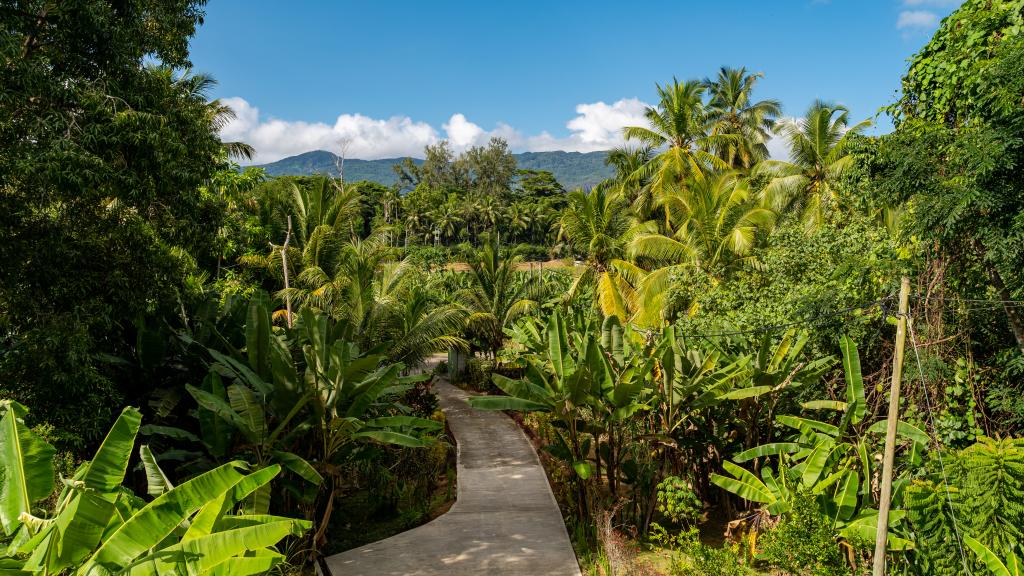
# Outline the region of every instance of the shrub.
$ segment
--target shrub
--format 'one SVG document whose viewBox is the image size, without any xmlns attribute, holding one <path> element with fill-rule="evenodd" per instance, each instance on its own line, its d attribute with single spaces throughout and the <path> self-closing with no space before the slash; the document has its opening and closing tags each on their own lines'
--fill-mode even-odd
<svg viewBox="0 0 1024 576">
<path fill-rule="evenodd" d="M 699 518 L 702 512 L 703 505 L 688 482 L 676 476 L 668 476 L 656 486 L 657 492 L 658 511 L 675 524 L 687 525 L 691 524 Z"/>
<path fill-rule="evenodd" d="M 671 571 L 671 576 L 744 576 L 752 574 L 751 570 L 743 565 L 739 556 L 733 549 L 726 547 L 719 548 L 706 545 L 699 540 L 697 528 L 692 528 L 676 537 L 676 541 L 684 553 L 674 556 Z"/>
<path fill-rule="evenodd" d="M 777 526 L 763 535 L 759 541 L 761 550 L 756 557 L 757 561 L 771 567 L 780 569 L 793 575 L 839 576 L 851 573 L 843 559 L 832 528 L 827 518 L 821 514 L 817 503 L 812 496 L 804 494 L 797 497 L 792 508 Z"/>
</svg>

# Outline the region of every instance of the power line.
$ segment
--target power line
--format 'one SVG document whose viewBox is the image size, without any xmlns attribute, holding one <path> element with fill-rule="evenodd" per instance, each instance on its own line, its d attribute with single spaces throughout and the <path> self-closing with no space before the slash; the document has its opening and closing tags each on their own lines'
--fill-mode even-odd
<svg viewBox="0 0 1024 576">
<path fill-rule="evenodd" d="M 693 333 L 685 330 L 687 336 L 708 338 L 713 337 L 751 334 L 774 331 L 801 325 L 812 325 L 825 324 L 824 320 L 847 315 L 854 311 L 863 310 L 878 306 L 884 311 L 888 309 L 884 304 L 892 300 L 894 296 L 890 295 L 883 298 L 862 304 L 825 313 L 806 319 L 771 325 L 766 325 L 748 329 L 707 333 Z"/>
<path fill-rule="evenodd" d="M 988 299 L 975 299 L 952 297 L 913 295 L 911 297 L 917 300 L 928 301 L 942 301 L 955 302 L 978 303 L 1000 304 L 1003 305 L 1008 304 L 1016 306 L 1024 305 L 1024 300 Z"/>
<path fill-rule="evenodd" d="M 907 322 L 908 330 L 914 350 L 916 361 L 919 371 L 919 375 L 925 399 L 926 410 L 932 431 L 932 439 L 934 443 L 942 477 L 947 504 L 949 508 L 957 543 L 965 573 L 970 574 L 962 544 L 962 540 L 958 525 L 955 511 L 950 494 L 948 480 L 942 456 L 942 448 L 938 441 L 938 435 L 930 400 L 930 394 L 924 374 L 913 324 L 912 317 L 908 314 Z"/>
</svg>

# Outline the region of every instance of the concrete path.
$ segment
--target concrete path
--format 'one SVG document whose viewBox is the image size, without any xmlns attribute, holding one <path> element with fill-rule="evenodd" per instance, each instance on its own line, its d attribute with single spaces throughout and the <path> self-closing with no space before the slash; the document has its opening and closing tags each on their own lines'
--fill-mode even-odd
<svg viewBox="0 0 1024 576">
<path fill-rule="evenodd" d="M 458 444 L 457 501 L 447 513 L 427 524 L 389 538 L 327 558 L 326 562 L 333 576 L 416 576 L 455 575 L 580 576 L 580 571 L 560 513 L 543 469 L 531 444 L 520 428 L 503 413 L 473 410 L 467 403 L 468 394 L 444 381 L 437 381 L 434 388 Z"/>
</svg>

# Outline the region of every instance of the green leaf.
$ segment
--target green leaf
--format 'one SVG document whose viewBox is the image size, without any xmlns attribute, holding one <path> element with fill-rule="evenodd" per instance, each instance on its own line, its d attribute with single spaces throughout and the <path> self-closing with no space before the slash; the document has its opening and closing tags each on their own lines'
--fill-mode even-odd
<svg viewBox="0 0 1024 576">
<path fill-rule="evenodd" d="M 822 475 L 835 446 L 833 442 L 829 441 L 822 441 L 817 444 L 803 462 L 802 483 L 809 488 L 813 488 L 815 484 Z"/>
<path fill-rule="evenodd" d="M 850 337 L 843 335 L 840 340 L 840 344 L 843 360 L 843 365 L 846 383 L 847 403 L 851 408 L 850 422 L 857 424 L 862 420 L 866 411 L 866 406 L 860 360 L 857 346 Z"/>
<path fill-rule="evenodd" d="M 80 571 L 88 573 L 91 566 L 98 565 L 114 573 L 129 565 L 147 550 L 155 546 L 166 537 L 184 520 L 207 503 L 215 499 L 242 478 L 236 468 L 242 463 L 232 462 L 196 477 L 159 496 L 130 518 L 106 539 Z"/>
<path fill-rule="evenodd" d="M 501 390 L 510 396 L 524 399 L 539 403 L 545 403 L 549 397 L 549 393 L 546 389 L 535 384 L 525 379 L 514 380 L 499 374 L 492 374 L 492 382 Z"/>
<path fill-rule="evenodd" d="M 857 540 L 869 542 L 873 541 L 877 531 L 878 511 L 874 509 L 869 509 L 863 511 L 848 523 L 844 523 L 837 532 L 848 540 Z M 889 524 L 890 530 L 887 539 L 887 549 L 893 551 L 903 551 L 913 549 L 914 545 L 912 541 L 894 535 L 890 529 L 904 517 L 903 510 L 891 510 L 889 517 Z"/>
<path fill-rule="evenodd" d="M 273 455 L 282 465 L 314 485 L 320 485 L 323 481 L 322 475 L 304 459 L 294 453 L 281 451 L 274 451 Z"/>
<path fill-rule="evenodd" d="M 195 442 L 200 442 L 200 439 L 189 431 L 177 427 L 154 425 L 143 425 L 140 429 L 141 434 L 147 436 L 157 435 L 177 440 L 185 440 Z"/>
<path fill-rule="evenodd" d="M 847 410 L 848 405 L 846 402 L 829 400 L 815 400 L 801 403 L 801 407 L 810 410 L 826 409 L 829 410 L 843 411 Z"/>
<path fill-rule="evenodd" d="M 836 487 L 833 500 L 836 505 L 839 519 L 848 519 L 853 516 L 858 503 L 859 479 L 858 473 L 854 471 L 847 471 Z"/>
<path fill-rule="evenodd" d="M 200 407 L 211 412 L 223 421 L 228 423 L 238 430 L 245 432 L 247 436 L 251 434 L 251 430 L 247 430 L 247 424 L 238 413 L 233 410 L 226 400 L 209 392 L 197 388 L 191 385 L 186 384 L 186 389 L 194 398 Z"/>
<path fill-rule="evenodd" d="M 247 498 L 252 494 L 270 483 L 280 472 L 280 466 L 275 464 L 242 477 L 215 498 L 206 503 L 192 519 L 186 533 L 182 538 L 182 541 L 200 537 L 211 533 L 220 525 L 227 522 L 229 517 L 223 516 L 230 508 Z"/>
<path fill-rule="evenodd" d="M 238 414 L 244 424 L 241 430 L 246 434 L 251 442 L 258 445 L 263 444 L 268 435 L 268 427 L 262 401 L 258 400 L 253 390 L 241 384 L 233 384 L 227 388 L 229 403 L 233 411 Z"/>
<path fill-rule="evenodd" d="M 1019 576 L 1019 569 L 1015 570 L 1018 574 L 1014 574 L 993 551 L 977 540 L 968 535 L 964 535 L 963 540 L 985 565 L 993 576 Z M 1015 558 L 1010 562 L 1015 565 L 1019 565 Z M 1015 556 L 1012 551 L 1011 550 L 1010 555 Z"/>
<path fill-rule="evenodd" d="M 586 461 L 578 461 L 573 463 L 572 467 L 575 472 L 582 480 L 586 480 L 590 478 L 593 472 L 593 468 L 590 462 Z"/>
<path fill-rule="evenodd" d="M 387 444 L 392 444 L 407 447 L 417 448 L 429 446 L 436 442 L 431 439 L 425 439 L 398 432 L 379 430 L 371 430 L 367 431 L 360 431 L 352 434 L 352 438 L 362 438 L 375 440 Z"/>
<path fill-rule="evenodd" d="M 546 411 L 550 409 L 547 405 L 529 400 L 504 396 L 475 396 L 468 399 L 469 405 L 474 408 L 484 410 L 508 410 L 531 411 Z"/>
<path fill-rule="evenodd" d="M 142 416 L 137 409 L 126 406 L 105 438 L 89 466 L 84 478 L 85 485 L 89 488 L 102 493 L 113 493 L 122 485 L 131 455 L 134 450 L 134 443 L 140 427 Z"/>
<path fill-rule="evenodd" d="M 272 337 L 270 321 L 270 317 L 265 303 L 262 298 L 253 298 L 249 304 L 245 329 L 246 339 L 246 349 L 249 365 L 253 367 L 261 378 L 266 381 L 270 381 L 272 377 L 270 369 L 270 342 Z"/>
<path fill-rule="evenodd" d="M 762 445 L 749 449 L 738 454 L 733 457 L 734 462 L 745 462 L 760 457 L 783 454 L 791 454 L 797 452 L 801 449 L 801 445 L 797 443 L 787 442 L 782 442 L 778 443 L 770 443 Z"/>
<path fill-rule="evenodd" d="M 930 437 L 922 430 L 910 424 L 900 420 L 897 424 L 897 434 L 903 437 L 926 446 L 930 443 Z M 879 420 L 866 430 L 871 433 L 875 433 L 885 435 L 887 426 L 887 420 Z"/>
<path fill-rule="evenodd" d="M 156 497 L 173 488 L 172 484 L 159 466 L 148 445 L 144 445 L 140 447 L 140 455 L 147 477 L 147 493 L 151 496 Z"/>
<path fill-rule="evenodd" d="M 731 478 L 713 473 L 710 479 L 712 483 L 747 500 L 755 502 L 769 504 L 773 503 L 776 499 L 766 485 L 750 472 L 726 460 L 722 467 L 736 478 Z"/>
<path fill-rule="evenodd" d="M 220 564 L 234 557 L 274 545 L 286 536 L 300 536 L 311 526 L 310 522 L 298 520 L 287 520 L 272 522 L 218 532 L 169 546 L 129 567 L 127 573 L 133 576 L 171 574 L 202 574 L 215 569 Z"/>
<path fill-rule="evenodd" d="M 431 431 L 438 431 L 443 428 L 443 424 L 438 421 L 425 418 L 409 416 L 389 416 L 370 419 L 364 422 L 364 426 L 370 428 L 410 428 Z"/>
<path fill-rule="evenodd" d="M 735 389 L 719 396 L 720 399 L 729 400 L 739 400 L 759 396 L 772 390 L 772 386 L 753 386 L 751 387 Z"/>
<path fill-rule="evenodd" d="M 813 434 L 815 430 L 831 436 L 838 436 L 839 432 L 839 428 L 830 424 L 814 420 L 807 419 L 789 415 L 781 415 L 776 418 L 778 423 L 798 430 L 805 433 Z"/>
<path fill-rule="evenodd" d="M 20 420 L 15 409 L 8 409 L 0 421 L 0 520 L 5 534 L 11 535 L 21 523 L 19 518 L 22 513 L 30 513 L 32 504 L 49 496 L 54 487 L 54 476 L 53 457 L 56 449 L 33 432 Z"/>
<path fill-rule="evenodd" d="M 560 315 L 556 312 L 550 316 L 548 328 L 549 353 L 548 355 L 552 365 L 554 373 L 560 381 L 565 379 L 568 373 L 572 372 L 572 361 L 569 355 L 569 349 L 565 327 Z"/>
</svg>

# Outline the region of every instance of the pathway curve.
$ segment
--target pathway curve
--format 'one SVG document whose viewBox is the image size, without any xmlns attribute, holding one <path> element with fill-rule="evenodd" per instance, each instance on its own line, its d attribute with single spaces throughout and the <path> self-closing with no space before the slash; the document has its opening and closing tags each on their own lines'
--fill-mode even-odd
<svg viewBox="0 0 1024 576">
<path fill-rule="evenodd" d="M 434 387 L 458 445 L 457 500 L 448 512 L 427 524 L 389 538 L 326 558 L 326 562 L 333 576 L 412 576 L 454 575 L 579 576 L 580 571 L 557 504 L 533 447 L 519 426 L 503 413 L 475 410 L 467 404 L 468 394 L 443 380 L 437 380 Z"/>
</svg>

